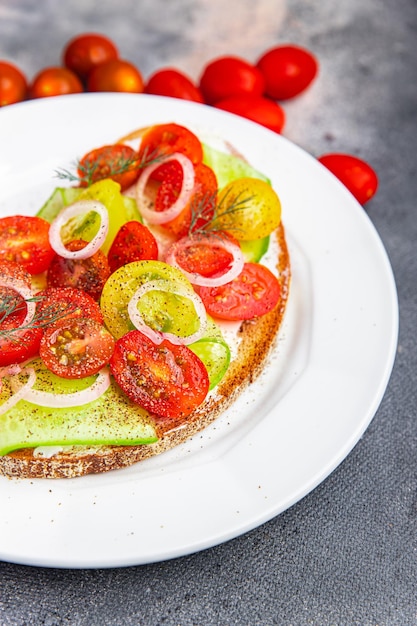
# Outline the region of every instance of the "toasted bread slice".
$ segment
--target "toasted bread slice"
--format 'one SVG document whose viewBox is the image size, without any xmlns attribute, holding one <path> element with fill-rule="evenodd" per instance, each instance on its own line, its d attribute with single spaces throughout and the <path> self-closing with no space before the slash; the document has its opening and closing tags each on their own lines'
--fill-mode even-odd
<svg viewBox="0 0 417 626">
<path fill-rule="evenodd" d="M 0 457 L 0 474 L 10 477 L 27 478 L 65 478 L 100 473 L 129 466 L 152 456 L 160 454 L 182 443 L 209 425 L 236 400 L 237 396 L 262 372 L 270 352 L 273 347 L 284 317 L 289 292 L 290 278 L 290 262 L 284 228 L 281 223 L 275 234 L 277 242 L 277 257 L 275 265 L 281 286 L 281 300 L 273 311 L 261 317 L 243 322 L 238 329 L 239 339 L 238 350 L 221 382 L 207 398 L 205 402 L 179 425 L 166 420 L 160 420 L 158 427 L 159 440 L 154 444 L 125 446 L 75 447 L 64 448 L 51 455 L 45 456 L 36 454 L 33 449 L 21 449 Z"/>
</svg>

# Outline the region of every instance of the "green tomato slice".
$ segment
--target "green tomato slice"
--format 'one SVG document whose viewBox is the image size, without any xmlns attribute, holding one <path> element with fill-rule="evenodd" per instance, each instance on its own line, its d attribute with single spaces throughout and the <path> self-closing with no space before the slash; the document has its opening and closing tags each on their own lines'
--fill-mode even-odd
<svg viewBox="0 0 417 626">
<path fill-rule="evenodd" d="M 126 264 L 113 273 L 106 282 L 102 292 L 100 303 L 106 325 L 116 340 L 135 328 L 130 318 L 128 311 L 129 303 L 138 289 L 148 281 L 166 281 L 171 290 L 155 289 L 144 294 L 138 303 L 138 312 L 147 324 L 155 331 L 170 332 L 178 336 L 187 336 L 193 334 L 199 328 L 200 320 L 191 299 L 187 298 L 187 290 L 191 295 L 195 293 L 191 284 L 181 271 L 161 261 L 150 261 L 146 260 Z"/>
</svg>

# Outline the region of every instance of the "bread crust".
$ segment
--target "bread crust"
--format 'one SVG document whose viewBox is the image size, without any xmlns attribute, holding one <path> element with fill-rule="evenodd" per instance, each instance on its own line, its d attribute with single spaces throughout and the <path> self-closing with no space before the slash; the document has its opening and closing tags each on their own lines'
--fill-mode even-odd
<svg viewBox="0 0 417 626">
<path fill-rule="evenodd" d="M 84 475 L 101 473 L 129 466 L 151 457 L 162 453 L 184 442 L 216 420 L 219 415 L 227 409 L 253 380 L 262 372 L 269 354 L 274 344 L 283 320 L 288 298 L 291 274 L 289 257 L 284 228 L 282 223 L 275 233 L 278 245 L 278 255 L 276 266 L 281 287 L 281 298 L 276 308 L 262 317 L 242 322 L 238 332 L 240 340 L 237 355 L 232 361 L 226 374 L 216 389 L 215 393 L 209 396 L 203 404 L 195 410 L 179 428 L 177 424 L 164 420 L 159 423 L 158 428 L 159 440 L 154 444 L 126 446 L 105 446 L 83 449 L 65 449 L 50 457 L 34 456 L 32 449 L 23 449 L 14 451 L 0 458 L 0 475 L 15 478 L 72 478 Z"/>
</svg>

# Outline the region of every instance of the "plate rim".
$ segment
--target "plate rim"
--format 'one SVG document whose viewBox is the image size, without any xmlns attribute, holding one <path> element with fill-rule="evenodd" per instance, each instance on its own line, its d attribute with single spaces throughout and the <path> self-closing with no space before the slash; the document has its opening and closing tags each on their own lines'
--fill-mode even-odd
<svg viewBox="0 0 417 626">
<path fill-rule="evenodd" d="M 374 395 L 367 412 L 351 431 L 349 438 L 310 481 L 306 482 L 283 503 L 264 509 L 261 515 L 247 515 L 246 522 L 234 522 L 229 528 L 205 541 L 201 538 L 188 548 L 171 546 L 171 550 L 149 557 L 141 558 L 139 554 L 132 555 L 131 561 L 125 556 L 118 560 L 117 556 L 100 556 L 71 559 L 66 548 L 66 556 L 34 554 L 26 558 L 24 554 L 2 548 L 0 539 L 0 558 L 6 561 L 37 566 L 81 568 L 114 567 L 149 563 L 174 558 L 209 548 L 246 533 L 283 512 L 308 494 L 330 475 L 352 450 L 371 422 L 382 400 L 394 366 L 398 335 L 399 314 L 398 309 L 398 299 L 394 276 L 387 252 L 375 227 L 365 212 L 338 180 L 305 151 L 285 137 L 279 136 L 249 121 L 204 105 L 181 101 L 175 102 L 165 97 L 131 94 L 82 94 L 21 103 L 0 111 L 0 119 L 9 117 L 14 118 L 39 115 L 39 111 L 57 108 L 61 111 L 86 104 L 89 111 L 98 101 L 103 108 L 113 106 L 117 102 L 120 107 L 130 111 L 133 104 L 137 104 L 139 109 L 152 107 L 173 111 L 172 117 L 189 114 L 193 120 L 199 118 L 201 110 L 204 120 L 210 120 L 208 125 L 238 128 L 240 132 L 259 136 L 264 143 L 279 145 L 282 150 L 295 154 L 310 167 L 319 172 L 318 177 L 326 181 L 326 185 L 339 197 L 352 208 L 352 213 L 367 232 L 378 250 L 380 269 L 389 289 L 390 329 L 389 340 L 386 345 L 386 357 L 383 373 L 375 386 Z M 0 476 L 0 493 L 5 479 Z M 0 189 L 0 205 L 3 199 Z"/>
</svg>

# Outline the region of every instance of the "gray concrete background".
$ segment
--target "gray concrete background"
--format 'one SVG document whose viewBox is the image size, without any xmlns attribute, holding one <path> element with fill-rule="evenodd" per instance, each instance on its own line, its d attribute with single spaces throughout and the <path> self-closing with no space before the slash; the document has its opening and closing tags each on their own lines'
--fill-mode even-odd
<svg viewBox="0 0 417 626">
<path fill-rule="evenodd" d="M 386 395 L 370 427 L 349 456 L 327 480 L 291 509 L 246 535 L 206 551 L 172 561 L 145 566 L 105 570 L 55 570 L 0 563 L 0 626 L 57 625 L 264 625 L 411 626 L 417 624 L 417 530 L 416 317 L 417 313 L 416 260 L 417 29 L 417 5 L 415 0 L 297 0 L 285 2 L 278 0 L 175 0 L 127 0 L 94 2 L 90 0 L 0 0 L 0 57 L 16 63 L 31 77 L 42 67 L 59 63 L 62 47 L 72 35 L 90 30 L 106 33 L 117 42 L 121 55 L 137 64 L 145 77 L 159 67 L 173 64 L 197 79 L 205 62 L 222 53 L 234 53 L 253 61 L 269 46 L 290 41 L 310 48 L 320 60 L 321 74 L 311 90 L 285 106 L 288 120 L 284 135 L 315 156 L 331 150 L 353 153 L 372 163 L 380 178 L 379 192 L 366 208 L 386 247 L 394 269 L 400 301 L 400 336 L 396 363 Z"/>
</svg>

